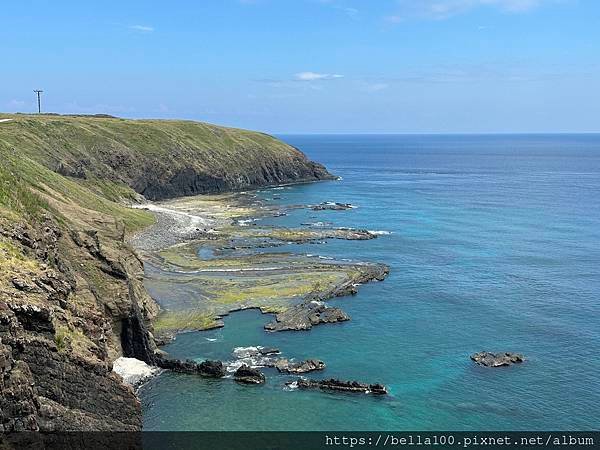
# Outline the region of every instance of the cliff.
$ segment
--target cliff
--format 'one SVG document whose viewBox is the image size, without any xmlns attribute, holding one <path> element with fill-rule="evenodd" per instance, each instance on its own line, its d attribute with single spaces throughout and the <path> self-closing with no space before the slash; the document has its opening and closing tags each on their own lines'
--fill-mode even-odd
<svg viewBox="0 0 600 450">
<path fill-rule="evenodd" d="M 143 195 L 150 199 L 247 188 L 277 183 L 311 181 L 332 178 L 322 166 L 308 160 L 301 152 L 265 134 L 182 121 L 135 121 L 112 118 L 2 115 L 0 123 L 0 431 L 37 430 L 137 430 L 141 428 L 141 408 L 135 393 L 112 372 L 112 361 L 123 354 L 153 363 L 155 347 L 149 324 L 159 309 L 143 288 L 143 265 L 125 240 L 128 234 L 154 222 L 147 211 L 130 209 L 123 202 L 137 201 Z"/>
<path fill-rule="evenodd" d="M 101 179 L 124 184 L 151 200 L 156 200 L 179 196 L 244 189 L 272 184 L 320 180 L 333 178 L 323 166 L 308 160 L 300 151 L 266 134 L 188 121 L 128 120 L 113 118 L 51 116 L 12 116 L 12 121 L 3 124 L 2 140 L 23 154 L 60 174 L 85 180 Z"/>
</svg>

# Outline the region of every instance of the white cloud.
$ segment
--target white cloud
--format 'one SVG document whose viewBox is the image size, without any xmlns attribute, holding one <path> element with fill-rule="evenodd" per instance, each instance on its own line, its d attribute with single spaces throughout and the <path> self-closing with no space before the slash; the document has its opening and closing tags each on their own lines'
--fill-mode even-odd
<svg viewBox="0 0 600 450">
<path fill-rule="evenodd" d="M 398 0 L 399 10 L 394 14 L 387 16 L 386 20 L 393 23 L 398 23 L 410 18 L 421 18 L 441 20 L 460 14 L 464 13 L 476 8 L 485 6 L 494 7 L 502 11 L 516 13 L 529 11 L 553 0 Z"/>
<path fill-rule="evenodd" d="M 343 75 L 337 74 L 318 73 L 307 71 L 305 72 L 300 72 L 294 75 L 295 80 L 302 81 L 312 81 L 327 80 L 343 78 Z"/>
<path fill-rule="evenodd" d="M 145 25 L 130 25 L 129 28 L 136 31 L 148 33 L 154 31 L 154 27 Z"/>
</svg>

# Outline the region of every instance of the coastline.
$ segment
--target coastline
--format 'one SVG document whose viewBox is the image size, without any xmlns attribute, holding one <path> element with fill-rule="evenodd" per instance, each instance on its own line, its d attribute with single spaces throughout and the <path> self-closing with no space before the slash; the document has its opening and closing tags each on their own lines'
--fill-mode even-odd
<svg viewBox="0 0 600 450">
<path fill-rule="evenodd" d="M 161 202 L 148 202 L 134 207 L 150 211 L 156 218 L 155 223 L 128 237 L 128 242 L 144 263 L 146 289 L 159 307 L 159 312 L 148 326 L 157 347 L 169 344 L 181 333 L 209 330 L 225 326 L 223 318 L 234 312 L 255 309 L 273 318 L 263 326 L 265 332 L 310 330 L 313 326 L 351 320 L 341 308 L 327 305 L 326 299 L 357 294 L 361 284 L 384 280 L 390 271 L 387 265 L 329 258 L 292 252 L 276 253 L 271 250 L 288 245 L 307 243 L 322 243 L 328 239 L 365 240 L 375 239 L 383 233 L 349 228 L 320 228 L 317 233 L 309 227 L 291 228 L 256 225 L 260 219 L 283 216 L 291 209 L 305 208 L 323 210 L 313 205 L 272 206 L 258 200 L 255 191 L 187 197 Z M 122 357 L 115 361 L 113 370 L 137 392 L 145 384 L 168 369 L 196 374 L 200 367 L 196 361 L 170 360 L 164 351 L 158 350 L 153 364 L 149 365 L 136 359 Z M 187 284 L 190 276 L 200 277 L 191 281 L 203 286 L 211 278 L 229 285 L 225 290 L 230 293 L 232 280 L 239 276 L 240 282 L 233 285 L 241 301 L 222 302 L 222 292 L 197 296 L 200 300 L 196 305 L 176 294 L 179 283 Z M 283 365 L 284 370 L 299 374 L 303 367 L 323 369 L 326 365 L 320 361 L 293 362 L 285 358 L 260 357 L 227 364 L 226 371 L 231 372 L 245 365 L 253 372 L 264 366 L 273 367 Z M 269 291 L 256 290 L 256 285 L 266 280 L 277 285 Z M 232 246 L 222 245 L 243 238 L 244 245 Z M 211 248 L 212 256 L 202 258 L 202 249 Z M 162 293 L 155 285 L 158 278 L 165 285 Z M 269 189 L 276 190 L 284 186 L 274 186 Z M 337 205 L 324 201 L 321 205 Z M 235 254 L 241 248 L 244 254 Z"/>
<path fill-rule="evenodd" d="M 272 331 L 309 329 L 318 323 L 298 323 L 298 312 L 302 312 L 312 302 L 316 302 L 326 311 L 342 320 L 350 320 L 340 308 L 330 308 L 322 302 L 330 298 L 356 294 L 360 285 L 373 281 L 383 281 L 390 269 L 382 264 L 323 259 L 313 254 L 307 255 L 273 251 L 287 245 L 321 242 L 331 239 L 368 240 L 377 238 L 381 233 L 347 228 L 291 228 L 257 225 L 258 220 L 286 215 L 290 209 L 314 208 L 314 205 L 269 206 L 258 199 L 255 190 L 222 194 L 187 197 L 156 203 L 149 202 L 135 207 L 151 211 L 156 217 L 156 222 L 130 238 L 129 242 L 145 262 L 145 286 L 161 310 L 152 324 L 157 344 L 164 345 L 182 332 L 205 330 L 224 326 L 222 319 L 232 312 L 249 309 L 258 309 L 261 313 L 274 315 L 274 320 L 265 326 L 265 330 Z M 189 287 L 190 283 L 205 287 L 196 291 Z M 282 325 L 277 323 L 285 320 L 294 322 Z M 186 288 L 182 294 L 178 291 L 183 284 Z M 274 186 L 261 189 L 276 189 L 284 186 Z M 296 317 L 287 317 L 294 310 Z"/>
<path fill-rule="evenodd" d="M 113 361 L 122 356 L 137 359 L 151 365 L 172 364 L 160 358 L 149 325 L 160 310 L 145 289 L 142 260 L 126 241 L 127 237 L 155 222 L 151 212 L 127 206 L 141 200 L 171 198 L 194 194 L 231 191 L 289 182 L 334 179 L 324 167 L 282 141 L 262 133 L 188 121 L 134 120 L 98 116 L 23 115 L 8 115 L 1 127 L 0 208 L 0 285 L 0 360 L 7 362 L 0 367 L 0 409 L 10 411 L 0 419 L 0 430 L 141 430 L 140 399 L 112 370 Z M 182 231 L 177 223 L 171 223 L 170 229 Z M 75 394 L 72 386 L 83 385 Z"/>
</svg>

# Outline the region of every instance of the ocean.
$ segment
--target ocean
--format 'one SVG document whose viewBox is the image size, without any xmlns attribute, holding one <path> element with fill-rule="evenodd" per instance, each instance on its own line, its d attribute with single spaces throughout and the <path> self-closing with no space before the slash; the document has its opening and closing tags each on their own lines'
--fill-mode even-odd
<svg viewBox="0 0 600 450">
<path fill-rule="evenodd" d="M 372 241 L 333 241 L 320 245 L 297 245 L 295 251 L 339 258 L 387 263 L 392 270 L 386 281 L 362 286 L 358 295 L 330 300 L 349 314 L 353 320 L 341 324 L 320 325 L 307 332 L 264 333 L 262 326 L 270 319 L 254 310 L 231 313 L 222 329 L 183 334 L 164 349 L 177 358 L 230 360 L 232 348 L 259 345 L 278 348 L 297 359 L 316 358 L 326 361 L 327 369 L 310 377 L 334 377 L 387 384 L 390 395 L 382 397 L 284 389 L 285 376 L 266 368 L 267 384 L 252 386 L 165 372 L 141 388 L 145 430 L 597 430 L 600 413 L 599 357 L 600 339 L 600 135 L 286 135 L 280 137 L 323 164 L 342 180 L 262 190 L 257 194 L 267 203 L 312 204 L 328 201 L 351 203 L 358 208 L 344 211 L 293 210 L 288 216 L 266 219 L 262 222 L 290 227 L 317 221 L 384 232 Z M 473 364 L 468 355 L 481 350 L 522 352 L 527 362 L 507 368 L 486 369 Z"/>
</svg>

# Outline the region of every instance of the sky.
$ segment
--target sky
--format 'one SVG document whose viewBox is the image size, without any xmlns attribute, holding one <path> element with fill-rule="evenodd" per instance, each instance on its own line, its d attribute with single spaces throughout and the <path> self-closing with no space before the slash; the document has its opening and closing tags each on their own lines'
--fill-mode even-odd
<svg viewBox="0 0 600 450">
<path fill-rule="evenodd" d="M 169 1 L 105 0 L 101 2 L 22 0 L 2 3 L 0 10 L 0 112 L 34 112 L 37 106 L 33 89 L 43 89 L 43 111 L 63 113 L 104 113 L 133 118 L 181 118 L 277 133 L 469 133 L 600 132 L 600 0 L 173 0 Z"/>
</svg>

